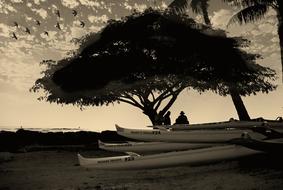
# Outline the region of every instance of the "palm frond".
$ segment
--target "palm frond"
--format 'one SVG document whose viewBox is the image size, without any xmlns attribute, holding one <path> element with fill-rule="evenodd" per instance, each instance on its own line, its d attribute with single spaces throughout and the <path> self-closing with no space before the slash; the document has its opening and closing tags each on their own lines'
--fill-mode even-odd
<svg viewBox="0 0 283 190">
<path fill-rule="evenodd" d="M 241 6 L 246 7 L 253 6 L 259 4 L 272 6 L 277 4 L 277 0 L 222 0 L 225 2 L 230 3 L 234 6 L 239 6 L 237 7 Z"/>
<path fill-rule="evenodd" d="M 230 4 L 230 5 L 239 7 L 242 6 L 248 6 L 253 5 L 255 0 L 247 0 L 248 1 L 247 4 L 249 2 L 253 4 L 246 5 L 244 1 L 246 0 L 224 0 L 222 1 L 229 4 Z"/>
<path fill-rule="evenodd" d="M 268 5 L 260 4 L 255 4 L 257 5 L 250 6 L 246 8 L 243 9 L 237 13 L 233 16 L 232 17 L 229 21 L 227 25 L 228 26 L 232 24 L 233 23 L 237 23 L 242 24 L 252 22 L 254 22 L 263 18 L 267 12 L 269 8 L 269 6 Z"/>
<path fill-rule="evenodd" d="M 179 13 L 183 13 L 186 9 L 188 6 L 188 0 L 172 0 L 174 1 L 170 3 L 168 7 L 175 11 Z"/>
<path fill-rule="evenodd" d="M 198 13 L 196 14 L 202 13 L 201 4 L 201 0 L 192 0 L 190 4 L 190 8 L 191 7 L 193 12 Z"/>
</svg>

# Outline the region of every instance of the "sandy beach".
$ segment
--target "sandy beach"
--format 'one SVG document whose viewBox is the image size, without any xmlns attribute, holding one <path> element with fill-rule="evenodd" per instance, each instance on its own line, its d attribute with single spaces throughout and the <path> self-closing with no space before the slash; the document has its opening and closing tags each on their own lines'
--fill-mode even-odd
<svg viewBox="0 0 283 190">
<path fill-rule="evenodd" d="M 35 189 L 42 190 L 84 190 L 101 189 L 105 190 L 146 189 L 205 189 L 209 190 L 213 189 L 217 190 L 236 189 L 254 190 L 259 189 L 283 189 L 283 172 L 282 165 L 280 168 L 276 167 L 277 163 L 267 155 L 259 155 L 235 161 L 229 161 L 207 165 L 197 166 L 183 166 L 159 169 L 128 171 L 116 171 L 88 170 L 81 167 L 78 163 L 76 152 L 70 151 L 34 151 L 36 152 L 14 153 L 12 161 L 7 161 L 0 163 L 0 190 L 31 190 Z M 104 151 L 85 151 L 80 153 L 85 156 L 100 157 L 113 155 L 113 153 Z"/>
</svg>

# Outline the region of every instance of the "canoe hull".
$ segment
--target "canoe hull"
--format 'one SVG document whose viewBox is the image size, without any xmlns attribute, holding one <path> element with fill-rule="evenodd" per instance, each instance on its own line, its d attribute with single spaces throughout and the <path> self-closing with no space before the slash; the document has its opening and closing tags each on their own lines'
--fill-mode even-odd
<svg viewBox="0 0 283 190">
<path fill-rule="evenodd" d="M 99 142 L 99 148 L 105 150 L 119 152 L 136 152 L 140 153 L 153 152 L 157 152 L 176 151 L 192 149 L 208 147 L 219 145 L 220 144 L 212 143 L 177 143 L 157 142 L 131 142 L 116 144 L 114 144 Z"/>
<path fill-rule="evenodd" d="M 210 123 L 192 124 L 181 124 L 169 125 L 149 126 L 147 127 L 154 128 L 158 128 L 160 127 L 165 128 L 169 128 L 173 130 L 190 130 L 197 129 L 195 130 L 204 129 L 216 129 L 235 128 L 250 128 L 264 126 L 268 127 L 279 132 L 283 132 L 283 121 L 268 120 L 262 121 L 241 121 L 233 120 L 231 121 L 227 121 Z"/>
<path fill-rule="evenodd" d="M 97 158 L 85 158 L 78 154 L 79 163 L 83 167 L 88 168 L 99 169 L 122 170 L 143 169 L 160 168 L 177 166 L 184 165 L 195 165 L 206 164 L 226 160 L 237 159 L 237 158 L 251 155 L 261 153 L 260 151 L 253 150 L 242 146 L 234 145 L 225 145 L 223 146 L 219 146 L 199 149 L 182 151 L 165 153 L 149 155 L 145 156 L 124 156 L 105 158 L 100 159 L 99 163 Z"/>
<path fill-rule="evenodd" d="M 256 133 L 251 130 L 247 129 L 215 129 L 193 130 L 179 131 L 175 131 L 156 129 L 149 130 L 139 129 L 129 129 L 120 127 L 116 124 L 117 133 L 122 136 L 138 140 L 145 141 L 159 141 L 164 142 L 187 143 L 224 143 L 236 138 L 240 138 L 243 133 L 247 132 L 253 135 L 257 137 L 255 138 L 261 139 L 265 137 L 263 134 Z"/>
</svg>

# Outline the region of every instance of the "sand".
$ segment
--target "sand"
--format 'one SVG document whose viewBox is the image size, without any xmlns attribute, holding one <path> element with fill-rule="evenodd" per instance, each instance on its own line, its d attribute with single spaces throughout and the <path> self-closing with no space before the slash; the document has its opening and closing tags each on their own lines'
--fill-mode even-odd
<svg viewBox="0 0 283 190">
<path fill-rule="evenodd" d="M 192 167 L 188 166 L 183 166 L 159 169 L 128 171 L 116 171 L 88 170 L 79 166 L 77 161 L 76 152 L 66 151 L 38 151 L 32 152 L 13 154 L 13 160 L 0 163 L 0 190 L 91 190 L 95 189 L 112 190 L 134 190 L 155 189 L 159 190 L 184 189 L 209 190 L 237 190 L 241 189 L 248 190 L 266 189 L 279 190 L 283 189 L 283 169 L 276 167 L 272 160 L 267 160 L 261 156 L 247 158 L 242 160 L 229 161 L 207 165 L 197 166 Z M 83 156 L 104 156 L 113 154 L 105 151 L 81 152 Z"/>
</svg>

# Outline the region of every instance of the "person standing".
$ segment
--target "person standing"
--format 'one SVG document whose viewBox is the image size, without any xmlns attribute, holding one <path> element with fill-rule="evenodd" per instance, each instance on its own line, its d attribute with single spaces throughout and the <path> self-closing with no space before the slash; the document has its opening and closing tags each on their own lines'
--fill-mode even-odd
<svg viewBox="0 0 283 190">
<path fill-rule="evenodd" d="M 169 111 L 165 114 L 164 119 L 164 125 L 171 125 L 171 121 L 170 116 L 171 112 Z"/>
</svg>

